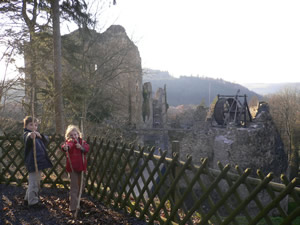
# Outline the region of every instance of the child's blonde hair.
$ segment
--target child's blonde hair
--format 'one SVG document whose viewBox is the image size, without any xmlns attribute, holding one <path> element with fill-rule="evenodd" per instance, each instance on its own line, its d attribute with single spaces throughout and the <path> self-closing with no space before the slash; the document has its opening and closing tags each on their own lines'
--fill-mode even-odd
<svg viewBox="0 0 300 225">
<path fill-rule="evenodd" d="M 78 134 L 81 139 L 82 137 L 82 133 L 80 131 L 79 127 L 75 125 L 69 125 L 66 130 L 65 134 L 65 138 L 66 140 L 70 138 L 69 137 L 70 131 L 71 133 L 74 129 Z"/>
</svg>

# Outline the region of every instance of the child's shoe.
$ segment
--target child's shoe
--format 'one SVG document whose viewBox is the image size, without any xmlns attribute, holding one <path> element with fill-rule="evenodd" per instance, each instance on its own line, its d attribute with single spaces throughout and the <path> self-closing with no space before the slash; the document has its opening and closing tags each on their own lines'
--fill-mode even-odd
<svg viewBox="0 0 300 225">
<path fill-rule="evenodd" d="M 38 202 L 38 203 L 32 205 L 28 205 L 29 208 L 32 209 L 40 209 L 45 207 L 42 203 Z"/>
</svg>

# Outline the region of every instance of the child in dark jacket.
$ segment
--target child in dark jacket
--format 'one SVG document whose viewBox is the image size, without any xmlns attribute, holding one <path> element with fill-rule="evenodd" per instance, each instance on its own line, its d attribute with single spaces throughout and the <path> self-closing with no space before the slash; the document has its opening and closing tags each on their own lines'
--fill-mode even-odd
<svg viewBox="0 0 300 225">
<path fill-rule="evenodd" d="M 86 155 L 89 150 L 89 145 L 82 139 L 82 135 L 78 127 L 74 125 L 69 125 L 66 131 L 65 136 L 66 142 L 62 146 L 62 150 L 66 152 L 66 169 L 70 176 L 71 183 L 70 186 L 70 210 L 73 214 L 76 211 L 77 204 L 80 199 L 78 199 L 80 190 L 81 182 L 81 178 L 87 170 L 87 162 Z M 82 191 L 84 188 L 82 186 Z M 84 186 L 84 178 L 83 181 Z"/>
<path fill-rule="evenodd" d="M 36 118 L 33 122 L 33 119 L 30 115 L 24 118 L 24 133 L 25 155 L 25 165 L 29 174 L 28 186 L 24 200 L 24 204 L 33 207 L 38 206 L 39 198 L 38 194 L 40 186 L 41 172 L 43 169 L 50 168 L 53 166 L 47 154 L 45 145 L 48 143 L 47 137 L 37 131 L 38 125 Z M 37 169 L 35 165 L 34 152 L 34 147 L 33 140 L 35 140 L 36 157 Z"/>
</svg>

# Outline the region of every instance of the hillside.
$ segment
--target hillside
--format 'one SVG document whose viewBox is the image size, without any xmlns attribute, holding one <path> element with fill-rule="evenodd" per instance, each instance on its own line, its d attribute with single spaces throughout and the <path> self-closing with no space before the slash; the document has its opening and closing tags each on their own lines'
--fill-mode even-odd
<svg viewBox="0 0 300 225">
<path fill-rule="evenodd" d="M 257 96 L 260 100 L 262 97 L 256 93 L 239 84 L 228 82 L 224 80 L 220 79 L 215 79 L 211 78 L 203 77 L 181 76 L 180 78 L 175 78 L 171 76 L 168 72 L 156 70 L 146 69 L 143 76 L 143 82 L 151 82 L 153 93 L 158 89 L 156 88 L 163 87 L 166 83 L 167 93 L 167 98 L 168 104 L 172 106 L 185 105 L 193 104 L 194 105 L 198 105 L 204 100 L 205 104 L 211 103 L 218 94 L 225 95 L 235 95 L 240 88 L 240 96 L 245 94 L 249 97 L 247 99 L 249 103 L 252 96 Z"/>
<path fill-rule="evenodd" d="M 249 83 L 243 85 L 247 87 L 251 90 L 257 93 L 262 95 L 273 94 L 285 88 L 300 88 L 300 83 L 262 83 Z"/>
</svg>

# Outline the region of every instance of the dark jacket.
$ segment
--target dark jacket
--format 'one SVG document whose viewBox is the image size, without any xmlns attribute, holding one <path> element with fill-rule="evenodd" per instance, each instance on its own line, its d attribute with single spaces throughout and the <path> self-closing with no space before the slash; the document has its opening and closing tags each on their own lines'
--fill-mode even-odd
<svg viewBox="0 0 300 225">
<path fill-rule="evenodd" d="M 41 134 L 42 138 L 42 139 L 37 137 L 35 138 L 36 148 L 36 156 L 37 160 L 38 170 L 42 170 L 44 169 L 53 167 L 53 166 L 47 154 L 45 145 L 49 142 L 48 141 L 47 137 Z M 29 172 L 34 172 L 35 170 L 34 158 L 33 149 L 33 140 L 30 136 L 31 131 L 25 128 L 24 131 L 25 154 L 25 164 L 28 171 Z"/>
</svg>

